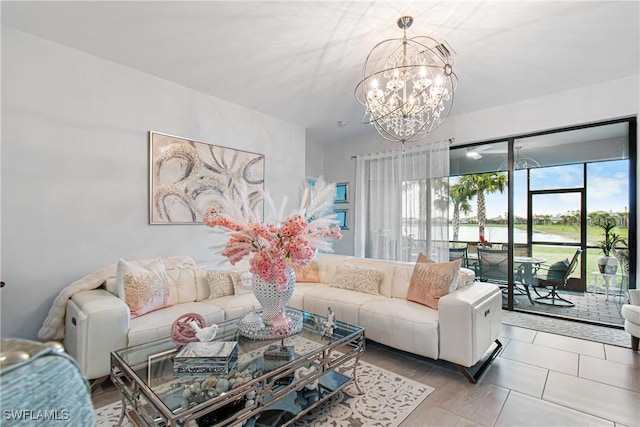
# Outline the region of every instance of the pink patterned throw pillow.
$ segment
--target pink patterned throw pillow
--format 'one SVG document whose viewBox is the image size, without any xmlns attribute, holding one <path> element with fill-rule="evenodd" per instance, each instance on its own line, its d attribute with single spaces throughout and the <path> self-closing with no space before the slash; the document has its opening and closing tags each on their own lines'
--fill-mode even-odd
<svg viewBox="0 0 640 427">
<path fill-rule="evenodd" d="M 415 264 L 408 291 L 407 300 L 438 309 L 438 299 L 456 290 L 458 282 L 458 277 L 462 260 L 458 259 L 450 262 L 438 263 L 419 262 Z"/>
<path fill-rule="evenodd" d="M 159 257 L 151 263 L 144 267 L 137 264 L 120 259 L 117 265 L 116 274 L 119 292 L 130 309 L 132 318 L 172 305 L 169 287 L 169 281 L 164 264 Z"/>
</svg>

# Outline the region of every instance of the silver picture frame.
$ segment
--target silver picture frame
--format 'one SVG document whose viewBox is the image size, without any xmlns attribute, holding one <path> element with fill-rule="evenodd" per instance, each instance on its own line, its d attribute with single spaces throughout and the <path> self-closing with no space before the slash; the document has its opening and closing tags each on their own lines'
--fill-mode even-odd
<svg viewBox="0 0 640 427">
<path fill-rule="evenodd" d="M 261 216 L 263 211 L 262 193 L 264 189 L 265 155 L 221 146 L 205 142 L 158 132 L 149 131 L 149 224 L 202 224 L 203 217 L 215 203 L 215 198 L 226 191 L 233 199 L 241 197 L 245 190 L 251 208 Z"/>
</svg>

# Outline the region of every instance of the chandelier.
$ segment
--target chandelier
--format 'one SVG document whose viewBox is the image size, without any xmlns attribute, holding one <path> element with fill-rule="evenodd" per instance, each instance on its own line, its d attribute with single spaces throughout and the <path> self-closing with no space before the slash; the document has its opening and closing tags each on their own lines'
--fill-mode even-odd
<svg viewBox="0 0 640 427">
<path fill-rule="evenodd" d="M 542 165 L 536 160 L 530 156 L 521 154 L 520 150 L 522 149 L 522 146 L 515 146 L 514 163 L 514 170 L 518 170 L 527 169 L 538 168 Z M 506 170 L 508 166 L 508 159 L 505 159 L 498 168 L 498 170 Z"/>
<path fill-rule="evenodd" d="M 384 139 L 394 142 L 406 142 L 415 141 L 438 127 L 448 116 L 452 106 L 457 77 L 453 72 L 449 48 L 430 37 L 422 36 L 407 38 L 407 29 L 413 24 L 413 17 L 404 16 L 398 19 L 397 24 L 403 31 L 403 37 L 384 40 L 375 45 L 366 58 L 363 68 L 363 78 L 355 88 L 355 97 L 365 108 L 363 123 L 372 124 Z M 384 62 L 382 69 L 374 67 Z"/>
</svg>

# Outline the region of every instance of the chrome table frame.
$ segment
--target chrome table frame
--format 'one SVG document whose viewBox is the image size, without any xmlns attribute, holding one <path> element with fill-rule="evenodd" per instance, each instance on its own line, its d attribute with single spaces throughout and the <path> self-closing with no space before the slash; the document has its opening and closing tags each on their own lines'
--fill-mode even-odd
<svg viewBox="0 0 640 427">
<path fill-rule="evenodd" d="M 362 393 L 357 383 L 357 367 L 360 356 L 365 350 L 364 328 L 347 324 L 339 321 L 332 337 L 322 337 L 322 327 L 325 317 L 303 312 L 305 324 L 300 334 L 321 346 L 301 354 L 297 354 L 295 359 L 272 371 L 264 372 L 253 379 L 192 407 L 171 409 L 149 384 L 151 379 L 149 362 L 157 357 L 172 358 L 178 347 L 168 338 L 111 352 L 111 380 L 122 395 L 122 410 L 118 424 L 122 424 L 127 408 L 132 409 L 143 424 L 153 426 L 181 426 L 227 406 L 249 401 L 254 403 L 232 410 L 232 414 L 215 425 L 226 426 L 254 419 L 263 411 L 277 407 L 279 402 L 293 397 L 308 384 L 319 379 L 318 400 L 301 410 L 283 425 L 288 425 L 324 402 L 352 381 L 360 394 Z M 257 341 L 242 337 L 238 334 L 238 318 L 220 323 L 216 340 L 238 340 L 240 346 L 260 346 L 258 350 L 271 344 L 280 343 L 280 339 Z M 283 384 L 283 379 L 292 378 L 297 368 L 315 366 L 315 372 Z M 339 372 L 337 368 L 354 359 L 355 361 L 350 376 Z M 161 385 L 165 386 L 185 377 L 178 376 Z M 247 395 L 256 393 L 254 399 L 248 399 Z"/>
</svg>

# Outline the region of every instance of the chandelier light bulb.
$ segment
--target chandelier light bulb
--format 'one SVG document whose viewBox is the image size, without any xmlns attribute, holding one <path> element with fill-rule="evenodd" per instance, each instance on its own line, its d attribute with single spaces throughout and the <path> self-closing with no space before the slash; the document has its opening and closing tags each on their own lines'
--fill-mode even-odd
<svg viewBox="0 0 640 427">
<path fill-rule="evenodd" d="M 375 45 L 367 57 L 363 67 L 363 77 L 356 87 L 355 94 L 357 99 L 365 108 L 363 123 L 372 124 L 381 136 L 389 141 L 400 142 L 414 141 L 440 126 L 448 116 L 452 107 L 457 77 L 453 71 L 452 63 L 448 49 L 434 39 L 426 36 L 408 37 L 407 30 L 413 23 L 413 17 L 405 16 L 397 20 L 398 27 L 403 30 L 403 37 L 385 40 Z"/>
</svg>

